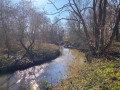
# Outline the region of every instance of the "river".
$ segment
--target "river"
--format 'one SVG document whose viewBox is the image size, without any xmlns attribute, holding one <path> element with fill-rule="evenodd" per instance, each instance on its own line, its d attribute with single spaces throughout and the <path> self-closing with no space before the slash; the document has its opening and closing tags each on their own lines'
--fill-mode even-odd
<svg viewBox="0 0 120 90">
<path fill-rule="evenodd" d="M 62 52 L 60 56 L 57 58 L 48 63 L 44 63 L 44 64 L 32 67 L 21 71 L 17 71 L 11 74 L 7 74 L 7 75 L 0 76 L 0 90 L 32 90 L 30 89 L 37 90 L 41 90 L 41 89 L 45 84 L 45 80 L 48 81 L 49 84 L 52 84 L 52 86 L 56 86 L 59 82 L 60 84 L 61 79 L 66 79 L 68 77 L 69 73 L 68 74 L 69 66 L 70 64 L 77 59 L 79 59 L 80 62 L 83 63 L 85 58 L 84 55 L 85 54 L 76 50 L 72 49 L 61 48 L 61 52 Z"/>
</svg>

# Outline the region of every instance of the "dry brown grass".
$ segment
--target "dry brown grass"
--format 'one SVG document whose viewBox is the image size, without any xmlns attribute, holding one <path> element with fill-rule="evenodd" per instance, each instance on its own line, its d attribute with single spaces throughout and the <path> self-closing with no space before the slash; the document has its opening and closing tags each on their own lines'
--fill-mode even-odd
<svg viewBox="0 0 120 90">
<path fill-rule="evenodd" d="M 42 44 L 38 44 L 34 45 L 34 50 L 37 51 L 45 52 L 50 53 L 48 52 L 52 53 L 56 53 L 54 52 L 59 51 L 59 47 L 57 45 L 46 43 L 40 43 Z"/>
</svg>

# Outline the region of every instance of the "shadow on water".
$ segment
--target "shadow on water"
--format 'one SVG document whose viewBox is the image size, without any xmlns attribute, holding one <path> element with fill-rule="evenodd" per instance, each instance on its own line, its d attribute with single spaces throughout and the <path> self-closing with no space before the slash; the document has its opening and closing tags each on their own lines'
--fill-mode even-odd
<svg viewBox="0 0 120 90">
<path fill-rule="evenodd" d="M 41 65 L 36 66 L 20 71 L 16 71 L 15 73 L 7 75 L 4 75 L 0 77 L 0 90 L 30 90 L 32 88 L 34 90 L 40 90 L 44 87 L 45 83 L 44 81 L 47 80 L 50 84 L 51 82 L 53 86 L 55 86 L 59 83 L 61 79 L 63 79 L 67 78 L 68 75 L 68 71 L 69 63 L 79 56 L 82 57 L 81 55 L 77 55 L 77 52 L 79 51 L 73 51 L 75 50 L 68 49 L 61 47 L 60 49 L 62 53 L 61 56 L 55 59 L 48 63 L 45 63 Z"/>
</svg>

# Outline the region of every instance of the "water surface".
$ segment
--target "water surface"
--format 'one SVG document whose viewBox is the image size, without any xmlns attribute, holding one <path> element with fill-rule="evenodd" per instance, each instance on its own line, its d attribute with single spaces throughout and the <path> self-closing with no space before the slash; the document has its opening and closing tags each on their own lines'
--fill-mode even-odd
<svg viewBox="0 0 120 90">
<path fill-rule="evenodd" d="M 61 80 L 62 79 L 66 79 L 68 75 L 68 72 L 69 64 L 72 63 L 73 60 L 79 59 L 82 64 L 84 60 L 84 54 L 77 51 L 78 50 L 74 50 L 63 48 L 61 48 L 61 52 L 62 52 L 61 56 L 60 56 L 57 58 L 48 63 L 46 63 L 36 66 L 20 71 L 16 71 L 16 72 L 12 74 L 8 74 L 6 75 L 0 76 L 0 90 L 31 90 L 29 89 L 34 88 L 34 90 L 40 90 L 45 84 L 45 82 L 43 81 L 47 80 L 50 84 L 51 82 L 53 87 L 54 86 L 58 84 Z"/>
</svg>

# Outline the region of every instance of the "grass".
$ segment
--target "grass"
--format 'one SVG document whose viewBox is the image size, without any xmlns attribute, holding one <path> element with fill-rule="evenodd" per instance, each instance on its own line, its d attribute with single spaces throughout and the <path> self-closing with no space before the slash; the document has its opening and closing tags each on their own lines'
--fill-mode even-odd
<svg viewBox="0 0 120 90">
<path fill-rule="evenodd" d="M 53 54 L 57 51 L 59 51 L 59 47 L 53 44 L 41 43 L 43 44 L 37 45 L 33 48 L 35 49 L 33 49 L 35 53 L 46 54 L 50 53 Z"/>
<path fill-rule="evenodd" d="M 73 62 L 70 66 L 70 76 L 65 80 L 61 81 L 61 84 L 60 84 L 53 89 L 56 90 L 120 90 L 120 58 L 119 58 L 112 56 L 111 56 L 110 60 L 107 57 L 110 56 L 111 55 L 107 55 L 109 56 L 98 59 L 93 58 L 95 59 L 91 62 L 93 63 L 85 63 L 81 65 L 81 63 L 79 63 L 79 60 Z M 120 50 L 120 43 L 117 43 L 115 42 L 108 51 L 114 52 L 118 52 L 119 54 Z M 115 57 L 114 58 L 114 59 L 111 58 Z"/>
<path fill-rule="evenodd" d="M 100 60 L 96 62 L 92 62 L 91 64 L 87 64 L 87 63 L 78 67 L 71 65 L 72 68 L 70 73 L 70 77 L 67 79 L 61 82 L 61 84 L 54 89 L 57 90 L 62 90 L 60 89 L 65 90 L 120 90 L 120 59 L 116 60 L 118 61 L 107 61 L 109 60 L 104 61 L 104 62 Z M 77 69 L 74 69 L 75 68 Z"/>
<path fill-rule="evenodd" d="M 7 58 L 7 56 L 3 54 L 1 55 L 0 56 L 0 73 L 5 72 L 5 73 L 8 72 L 12 72 L 16 70 L 18 67 L 18 69 L 22 69 L 22 68 L 24 69 L 32 66 L 35 65 L 41 64 L 46 62 L 50 61 L 56 57 L 60 55 L 59 47 L 53 44 L 49 44 L 45 43 L 44 44 L 36 45 L 34 46 L 33 51 L 35 55 L 34 59 L 35 59 L 33 63 L 33 61 L 29 59 L 30 58 L 26 56 L 25 58 L 21 60 L 20 58 L 24 55 L 25 51 L 23 49 L 19 51 L 12 55 L 11 54 L 9 58 Z"/>
</svg>

